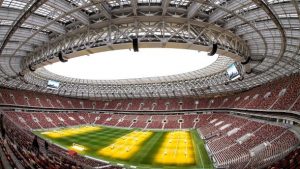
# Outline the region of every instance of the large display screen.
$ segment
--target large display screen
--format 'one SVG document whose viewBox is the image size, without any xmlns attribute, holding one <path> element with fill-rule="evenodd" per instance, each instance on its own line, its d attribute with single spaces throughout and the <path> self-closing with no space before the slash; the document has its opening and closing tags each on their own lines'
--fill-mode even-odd
<svg viewBox="0 0 300 169">
<path fill-rule="evenodd" d="M 47 88 L 55 89 L 59 89 L 58 88 L 60 84 L 59 82 L 52 80 L 48 80 Z"/>
<path fill-rule="evenodd" d="M 227 69 L 227 73 L 228 77 L 230 80 L 234 80 L 240 77 L 240 74 L 235 64 L 231 64 Z"/>
</svg>

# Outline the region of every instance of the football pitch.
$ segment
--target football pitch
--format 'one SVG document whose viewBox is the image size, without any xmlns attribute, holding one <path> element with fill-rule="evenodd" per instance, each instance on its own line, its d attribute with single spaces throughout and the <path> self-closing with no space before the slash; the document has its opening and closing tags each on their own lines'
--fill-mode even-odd
<svg viewBox="0 0 300 169">
<path fill-rule="evenodd" d="M 173 169 L 188 168 L 206 169 L 213 168 L 213 166 L 204 147 L 204 141 L 199 136 L 197 130 L 192 130 L 188 131 L 184 130 L 174 130 L 170 131 L 154 130 L 128 129 L 113 128 L 101 126 L 81 126 L 79 127 L 71 127 L 52 130 L 34 131 L 35 134 L 51 142 L 67 149 L 76 151 L 79 154 L 107 161 L 114 165 L 124 165 L 124 167 L 129 168 L 133 166 L 137 168 L 169 168 Z"/>
</svg>

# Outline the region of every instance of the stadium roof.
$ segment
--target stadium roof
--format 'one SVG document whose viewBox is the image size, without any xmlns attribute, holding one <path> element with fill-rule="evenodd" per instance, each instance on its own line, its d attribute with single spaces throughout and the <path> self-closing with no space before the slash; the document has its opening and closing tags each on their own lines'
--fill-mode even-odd
<svg viewBox="0 0 300 169">
<path fill-rule="evenodd" d="M 115 98 L 203 96 L 246 90 L 274 79 L 299 71 L 300 28 L 299 9 L 299 2 L 294 0 L 174 0 L 0 0 L 0 81 L 2 86 L 7 87 L 39 91 L 77 97 L 94 97 Z M 109 81 L 76 79 L 64 77 L 45 71 L 43 66 L 59 61 L 58 55 L 62 54 L 65 59 L 106 51 L 132 48 L 132 41 L 134 37 L 138 39 L 140 48 L 176 48 L 187 49 L 210 52 L 214 43 L 218 46 L 217 54 L 224 55 L 200 75 L 192 76 L 188 75 L 168 76 L 158 79 L 145 78 L 130 80 L 115 80 Z M 235 61 L 243 77 L 231 82 L 226 75 L 226 67 Z M 60 86 L 58 90 L 51 90 L 46 88 L 48 79 L 60 81 Z"/>
</svg>

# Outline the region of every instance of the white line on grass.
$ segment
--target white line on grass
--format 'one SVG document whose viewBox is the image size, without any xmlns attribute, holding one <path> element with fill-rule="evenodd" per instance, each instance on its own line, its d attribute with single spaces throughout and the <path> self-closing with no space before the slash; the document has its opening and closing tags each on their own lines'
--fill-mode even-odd
<svg viewBox="0 0 300 169">
<path fill-rule="evenodd" d="M 199 149 L 199 145 L 197 144 L 196 143 L 198 153 L 200 157 L 201 162 L 203 166 L 204 169 L 206 167 L 204 166 L 205 164 L 204 165 L 203 160 L 201 156 L 202 155 L 202 151 Z M 194 137 L 195 137 L 194 133 L 193 136 Z M 195 140 L 195 138 L 192 139 Z M 195 146 L 195 141 L 194 144 Z M 199 135 L 199 137 L 200 137 L 200 136 Z M 200 151 L 200 152 L 199 153 L 199 151 Z"/>
<path fill-rule="evenodd" d="M 176 141 L 177 140 L 176 148 L 174 152 L 174 156 L 175 158 L 178 150 L 178 148 L 179 142 L 178 144 L 179 140 L 177 137 Z"/>
</svg>

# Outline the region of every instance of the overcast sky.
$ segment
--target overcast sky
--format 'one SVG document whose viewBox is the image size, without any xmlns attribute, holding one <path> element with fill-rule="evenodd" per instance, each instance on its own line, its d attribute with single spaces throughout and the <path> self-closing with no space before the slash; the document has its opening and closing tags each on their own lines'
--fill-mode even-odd
<svg viewBox="0 0 300 169">
<path fill-rule="evenodd" d="M 54 73 L 68 77 L 84 79 L 109 80 L 120 79 L 140 78 L 145 77 L 151 77 L 171 75 L 189 72 L 192 71 L 203 68 L 211 64 L 216 60 L 218 56 L 207 56 L 207 52 L 199 52 L 194 50 L 176 49 L 166 49 L 157 48 L 153 49 L 142 49 L 138 52 L 134 52 L 127 49 L 125 50 L 118 50 L 98 53 L 90 55 L 74 58 L 65 63 L 58 62 L 48 66 L 46 66 L 46 69 Z"/>
</svg>

